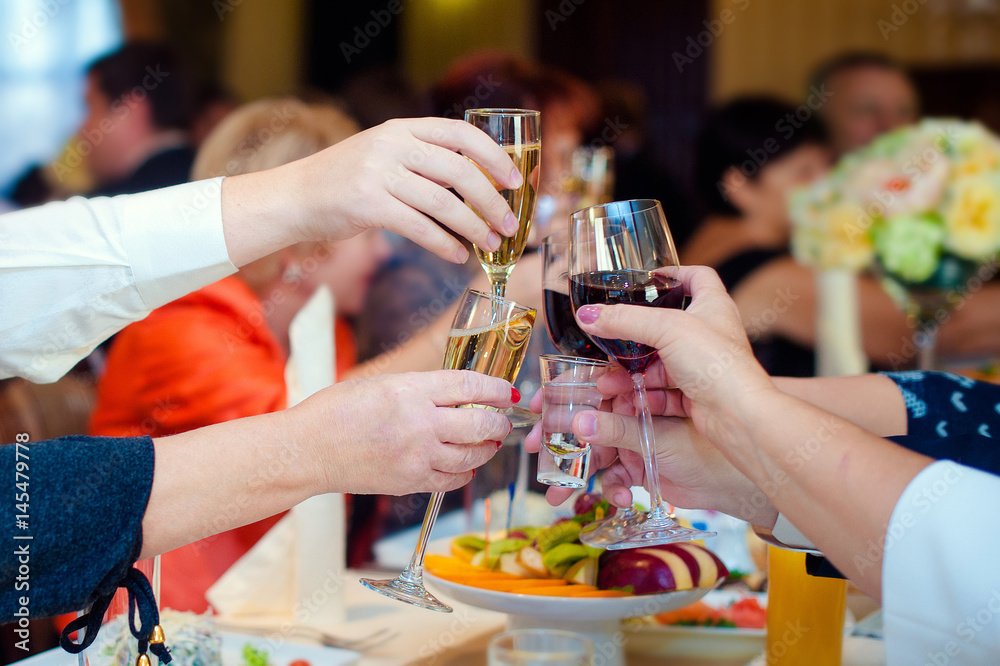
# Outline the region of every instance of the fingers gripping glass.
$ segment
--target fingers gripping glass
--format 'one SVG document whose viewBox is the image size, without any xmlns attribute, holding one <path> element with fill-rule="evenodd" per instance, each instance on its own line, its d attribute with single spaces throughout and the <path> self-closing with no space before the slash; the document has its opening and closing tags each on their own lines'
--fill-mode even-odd
<svg viewBox="0 0 1000 666">
<path fill-rule="evenodd" d="M 574 314 L 582 306 L 590 304 L 631 304 L 649 307 L 682 308 L 686 306 L 686 297 L 681 282 L 655 269 L 678 266 L 677 254 L 660 203 L 654 200 L 633 200 L 594 206 L 577 211 L 571 218 L 570 230 L 569 291 Z M 635 388 L 636 405 L 639 417 L 639 436 L 651 506 L 647 516 L 621 516 L 614 526 L 616 541 L 605 545 L 610 549 L 631 548 L 703 538 L 714 534 L 680 526 L 672 517 L 661 496 L 651 416 L 645 390 L 645 371 L 657 356 L 656 349 L 635 341 L 594 337 L 593 341 L 631 375 Z"/>
<path fill-rule="evenodd" d="M 442 365 L 443 369 L 459 369 L 470 370 L 514 382 L 525 356 L 536 312 L 511 301 L 467 288 L 454 319 Z M 444 497 L 444 492 L 432 493 L 420 531 L 416 548 L 407 567 L 394 579 L 361 579 L 362 584 L 384 595 L 416 606 L 443 612 L 451 612 L 452 608 L 439 601 L 425 589 L 422 577 L 425 550 Z"/>
</svg>

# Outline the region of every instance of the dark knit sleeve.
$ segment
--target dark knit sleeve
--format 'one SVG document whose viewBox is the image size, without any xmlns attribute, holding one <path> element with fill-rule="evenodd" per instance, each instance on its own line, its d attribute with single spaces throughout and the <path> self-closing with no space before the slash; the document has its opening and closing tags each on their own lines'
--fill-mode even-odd
<svg viewBox="0 0 1000 666">
<path fill-rule="evenodd" d="M 0 446 L 0 504 L 0 538 L 3 544 L 0 559 L 0 623 L 11 621 L 27 610 L 31 619 L 83 609 L 100 596 L 112 593 L 140 554 L 142 542 L 142 520 L 150 494 L 154 468 L 154 450 L 151 438 L 112 438 L 73 436 L 53 440 Z"/>
<path fill-rule="evenodd" d="M 1000 386 L 948 373 L 911 371 L 882 373 L 896 383 L 905 401 L 908 425 L 907 436 L 923 439 L 941 439 L 964 435 L 977 435 L 987 439 L 1000 438 Z"/>
</svg>

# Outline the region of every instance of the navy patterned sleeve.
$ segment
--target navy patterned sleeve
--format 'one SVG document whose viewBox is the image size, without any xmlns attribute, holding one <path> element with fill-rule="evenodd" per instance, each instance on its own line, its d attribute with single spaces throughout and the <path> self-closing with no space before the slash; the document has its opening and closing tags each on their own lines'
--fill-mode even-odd
<svg viewBox="0 0 1000 666">
<path fill-rule="evenodd" d="M 903 395 L 907 411 L 908 423 L 907 435 L 888 438 L 909 449 L 936 459 L 948 459 L 995 474 L 1000 474 L 1000 386 L 947 373 L 917 372 L 884 373 L 896 383 Z"/>
<path fill-rule="evenodd" d="M 4 554 L 0 556 L 0 623 L 11 621 L 26 611 L 32 619 L 86 608 L 99 597 L 113 593 L 141 552 L 142 520 L 150 494 L 154 468 L 154 448 L 151 438 L 116 438 L 73 436 L 21 445 L 11 444 L 0 446 L 0 469 L 4 478 L 0 531 Z"/>
<path fill-rule="evenodd" d="M 881 373 L 894 381 L 900 389 L 906 405 L 908 425 L 907 436 L 923 439 L 946 438 L 964 435 L 978 435 L 984 438 L 1000 438 L 1000 385 L 982 382 L 949 373 L 911 371 Z"/>
</svg>

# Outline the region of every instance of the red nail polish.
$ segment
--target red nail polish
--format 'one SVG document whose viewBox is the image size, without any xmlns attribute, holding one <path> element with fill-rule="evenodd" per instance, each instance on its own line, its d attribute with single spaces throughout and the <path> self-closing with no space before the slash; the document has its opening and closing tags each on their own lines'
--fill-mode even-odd
<svg viewBox="0 0 1000 666">
<path fill-rule="evenodd" d="M 473 469 L 472 472 L 472 478 L 474 479 L 476 475 L 476 469 Z"/>
<path fill-rule="evenodd" d="M 500 440 L 496 440 L 495 442 L 498 450 L 502 447 L 502 441 Z"/>
<path fill-rule="evenodd" d="M 586 324 L 593 324 L 598 318 L 600 311 L 598 306 L 587 305 L 578 309 L 577 316 L 581 323 Z"/>
<path fill-rule="evenodd" d="M 512 403 L 516 404 L 520 402 L 521 398 L 521 395 L 518 389 L 512 387 L 511 391 L 511 395 Z"/>
</svg>

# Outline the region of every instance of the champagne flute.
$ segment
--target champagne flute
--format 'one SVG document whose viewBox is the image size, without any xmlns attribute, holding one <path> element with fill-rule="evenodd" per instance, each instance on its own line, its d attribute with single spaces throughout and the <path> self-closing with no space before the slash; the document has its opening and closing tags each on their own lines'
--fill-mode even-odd
<svg viewBox="0 0 1000 666">
<path fill-rule="evenodd" d="M 506 299 L 467 288 L 454 319 L 442 365 L 443 369 L 466 369 L 514 382 L 525 356 L 536 312 Z M 377 592 L 412 605 L 442 612 L 452 612 L 452 608 L 438 600 L 425 589 L 422 578 L 424 557 L 428 541 L 444 497 L 444 492 L 433 492 L 419 533 L 417 545 L 407 567 L 394 579 L 361 579 L 362 584 Z"/>
<path fill-rule="evenodd" d="M 607 359 L 607 354 L 591 340 L 589 336 L 581 330 L 575 318 L 569 294 L 569 274 L 570 234 L 568 230 L 553 233 L 544 239 L 540 249 L 542 254 L 543 304 L 544 319 L 550 340 L 562 354 L 602 361 Z M 638 523 L 645 517 L 634 504 L 625 509 L 617 511 L 611 517 L 587 524 L 581 532 L 580 539 L 585 545 L 605 549 L 609 544 L 621 541 L 626 535 L 626 530 Z"/>
<path fill-rule="evenodd" d="M 523 184 L 519 188 L 503 189 L 491 178 L 485 169 L 480 168 L 502 195 L 518 220 L 518 229 L 513 237 L 501 237 L 499 249 L 492 251 L 474 246 L 476 254 L 489 279 L 493 295 L 501 298 L 505 297 L 507 281 L 516 263 L 522 255 L 527 243 L 534 210 L 539 177 L 541 143 L 540 136 L 540 112 L 535 110 L 490 108 L 465 110 L 464 119 L 486 133 L 506 151 L 523 177 Z M 528 410 L 515 405 L 502 413 L 508 416 L 515 428 L 533 425 L 539 417 Z"/>
<path fill-rule="evenodd" d="M 504 298 L 508 278 L 526 246 L 534 209 L 538 182 L 541 144 L 540 137 L 540 112 L 520 109 L 470 109 L 465 111 L 465 120 L 485 132 L 505 150 L 523 176 L 523 185 L 513 189 L 502 189 L 490 178 L 508 204 L 518 220 L 518 230 L 513 237 L 501 237 L 500 247 L 493 251 L 475 247 L 476 254 L 491 283 L 492 294 Z"/>
<path fill-rule="evenodd" d="M 656 200 L 633 200 L 599 205 L 583 209 L 572 215 L 570 233 L 570 296 L 574 314 L 583 305 L 625 303 L 651 307 L 683 308 L 687 302 L 681 282 L 655 269 L 680 265 L 661 205 Z M 671 516 L 661 496 L 651 417 L 645 387 L 645 371 L 658 355 L 655 348 L 632 341 L 592 337 L 593 341 L 630 374 L 634 384 L 639 417 L 639 436 L 651 506 L 647 515 L 636 524 L 622 526 L 622 540 L 607 545 L 608 549 L 625 549 L 704 538 L 715 534 L 681 526 Z"/>
</svg>

